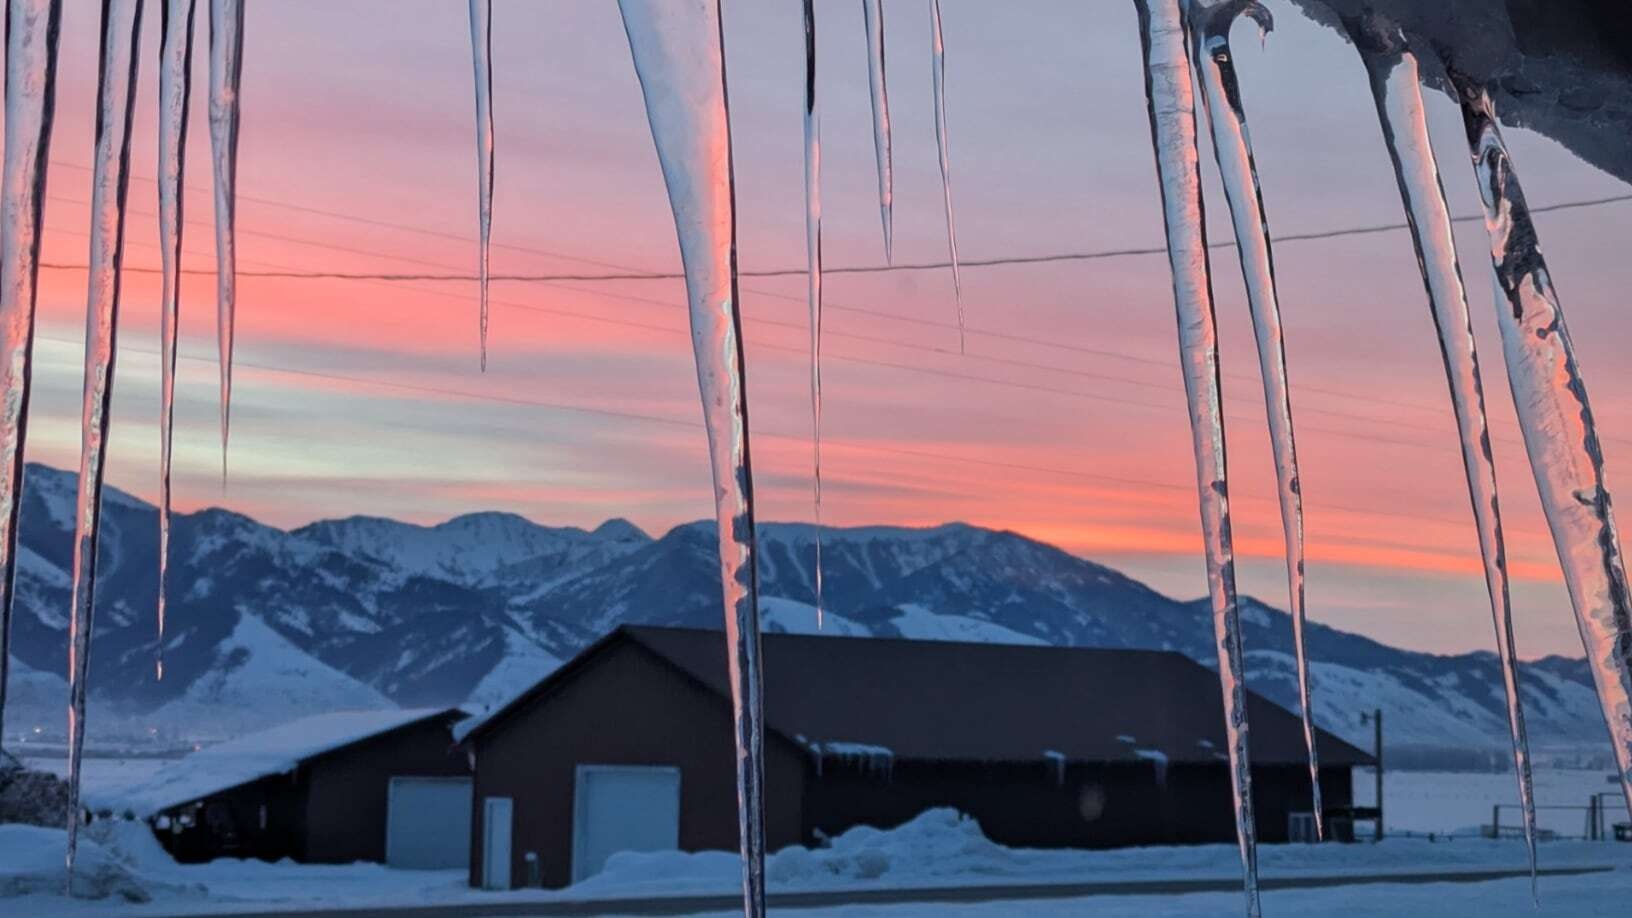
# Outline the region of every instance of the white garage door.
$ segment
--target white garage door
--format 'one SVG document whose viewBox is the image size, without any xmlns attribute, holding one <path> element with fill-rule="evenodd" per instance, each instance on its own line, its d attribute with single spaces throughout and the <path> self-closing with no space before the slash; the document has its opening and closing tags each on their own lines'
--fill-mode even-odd
<svg viewBox="0 0 1632 918">
<path fill-rule="evenodd" d="M 680 770 L 668 767 L 580 765 L 577 770 L 574 809 L 573 880 L 578 881 L 601 871 L 610 855 L 622 851 L 649 851 L 672 850 L 678 848 Z"/>
<path fill-rule="evenodd" d="M 468 868 L 472 799 L 472 781 L 466 778 L 392 777 L 389 784 L 387 824 L 386 859 L 388 866 L 406 869 Z"/>
</svg>

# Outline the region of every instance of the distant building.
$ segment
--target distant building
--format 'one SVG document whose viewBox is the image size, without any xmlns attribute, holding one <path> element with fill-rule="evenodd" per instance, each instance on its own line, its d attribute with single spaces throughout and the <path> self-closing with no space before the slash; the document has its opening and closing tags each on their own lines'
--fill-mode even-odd
<svg viewBox="0 0 1632 918">
<path fill-rule="evenodd" d="M 150 823 L 162 845 L 180 862 L 198 862 L 223 857 L 326 863 L 373 861 L 414 868 L 467 866 L 471 783 L 467 754 L 455 748 L 449 728 L 466 715 L 458 709 L 417 710 L 344 711 L 308 717 L 200 750 L 112 800 Z"/>
<path fill-rule="evenodd" d="M 1101 847 L 1234 841 L 1235 836 L 1219 682 L 1214 673 L 1178 653 L 805 636 L 764 636 L 767 845 L 811 845 L 857 825 L 894 826 L 931 807 L 951 806 L 977 819 L 985 834 L 1002 845 L 1037 847 Z M 626 626 L 614 631 L 510 703 L 458 727 L 475 767 L 470 884 L 501 889 L 535 882 L 556 888 L 593 874 L 618 850 L 735 850 L 737 843 L 735 769 L 725 643 L 719 632 Z M 1286 841 L 1294 821 L 1306 821 L 1311 799 L 1301 722 L 1291 712 L 1249 693 L 1254 794 L 1260 840 Z M 1350 768 L 1372 761 L 1366 753 L 1321 730 L 1322 790 L 1326 807 L 1342 810 L 1352 803 Z"/>
</svg>

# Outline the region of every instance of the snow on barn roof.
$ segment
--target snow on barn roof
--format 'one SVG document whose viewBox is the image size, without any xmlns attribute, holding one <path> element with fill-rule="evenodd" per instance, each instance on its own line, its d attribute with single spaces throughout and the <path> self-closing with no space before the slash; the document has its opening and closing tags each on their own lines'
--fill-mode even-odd
<svg viewBox="0 0 1632 918">
<path fill-rule="evenodd" d="M 451 729 L 452 739 L 457 743 L 462 743 L 470 733 L 486 723 L 496 715 L 507 708 L 508 701 L 504 703 L 488 705 L 479 712 L 456 723 Z M 532 688 L 530 686 L 518 694 L 524 694 Z"/>
<path fill-rule="evenodd" d="M 269 776 L 293 771 L 299 763 L 373 737 L 438 717 L 458 715 L 456 708 L 339 711 L 306 717 L 210 746 L 188 755 L 145 781 L 99 797 L 92 804 L 117 810 L 129 809 L 143 819 L 160 811 Z"/>
</svg>

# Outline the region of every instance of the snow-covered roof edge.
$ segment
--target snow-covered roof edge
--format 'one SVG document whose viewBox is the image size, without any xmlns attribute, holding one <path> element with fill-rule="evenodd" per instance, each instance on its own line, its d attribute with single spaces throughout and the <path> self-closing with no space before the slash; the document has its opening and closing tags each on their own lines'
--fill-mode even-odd
<svg viewBox="0 0 1632 918">
<path fill-rule="evenodd" d="M 442 717 L 464 717 L 468 713 L 459 707 L 338 711 L 296 719 L 265 730 L 241 736 L 192 753 L 149 780 L 124 789 L 113 798 L 97 801 L 99 805 L 130 810 L 144 818 L 166 809 L 295 769 L 302 763 L 376 737 Z"/>
</svg>

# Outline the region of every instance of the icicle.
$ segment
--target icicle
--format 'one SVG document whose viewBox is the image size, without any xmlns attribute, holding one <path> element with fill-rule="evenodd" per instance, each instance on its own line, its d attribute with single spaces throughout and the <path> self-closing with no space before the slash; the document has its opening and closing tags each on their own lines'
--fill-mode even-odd
<svg viewBox="0 0 1632 918">
<path fill-rule="evenodd" d="M 218 340 L 220 367 L 220 408 L 223 484 L 225 480 L 229 431 L 236 296 L 236 255 L 235 242 L 236 176 L 240 105 L 239 90 L 242 65 L 244 0 L 210 0 L 210 83 L 209 118 L 213 165 L 217 272 Z"/>
<path fill-rule="evenodd" d="M 161 455 L 159 501 L 159 571 L 158 575 L 156 677 L 162 680 L 171 512 L 171 468 L 175 378 L 179 324 L 179 281 L 183 219 L 183 187 L 190 93 L 193 28 L 196 0 L 164 0 L 161 21 L 162 36 L 160 84 L 159 188 L 162 283 L 161 304 Z"/>
<path fill-rule="evenodd" d="M 868 59 L 870 94 L 884 246 L 887 263 L 893 261 L 893 166 L 891 146 L 891 134 L 886 81 L 884 25 L 882 0 L 862 0 L 863 13 L 869 55 Z"/>
<path fill-rule="evenodd" d="M 1256 918 L 1260 913 L 1243 664 L 1228 502 L 1226 460 L 1216 334 L 1201 187 L 1196 115 L 1185 24 L 1177 0 L 1134 0 L 1140 23 L 1148 107 L 1162 203 L 1179 332 L 1181 356 L 1193 435 L 1201 516 L 1227 734 L 1237 834 L 1243 870 L 1247 914 Z"/>
<path fill-rule="evenodd" d="M 1452 68 L 1449 75 L 1458 92 L 1490 238 L 1498 296 L 1497 310 L 1511 389 L 1532 469 L 1560 560 L 1589 664 L 1612 739 L 1623 795 L 1632 814 L 1632 605 L 1595 422 L 1560 305 L 1540 249 L 1537 233 L 1494 115 L 1490 100 L 1482 86 Z"/>
<path fill-rule="evenodd" d="M 95 597 L 100 504 L 112 394 L 132 119 L 139 67 L 140 31 L 143 0 L 105 0 L 103 7 L 89 253 L 85 365 L 82 416 L 82 440 L 75 519 L 72 602 L 69 625 L 69 746 L 66 862 L 70 896 L 80 820 L 80 781 L 85 729 L 86 689 Z"/>
<path fill-rule="evenodd" d="M 1508 709 L 1510 732 L 1532 876 L 1536 868 L 1535 819 L 1527 740 L 1517 680 L 1517 657 L 1512 638 L 1511 608 L 1504 539 L 1478 357 L 1448 210 L 1426 122 L 1417 60 L 1399 27 L 1374 16 L 1365 20 L 1349 18 L 1344 23 L 1365 63 L 1383 134 L 1391 156 L 1437 332 L 1460 437 L 1463 462 L 1482 555 Z"/>
<path fill-rule="evenodd" d="M 694 348 L 710 450 L 716 504 L 727 645 L 735 728 L 739 822 L 745 914 L 754 918 L 764 915 L 764 782 L 760 636 L 754 554 L 755 534 L 746 393 L 736 276 L 734 182 L 719 0 L 620 0 L 620 7 L 674 215 L 686 279 Z"/>
<path fill-rule="evenodd" d="M 1324 823 L 1305 636 L 1304 524 L 1289 385 L 1269 228 L 1228 35 L 1238 16 L 1251 17 L 1265 35 L 1274 28 L 1272 14 L 1256 0 L 1187 0 L 1195 47 L 1194 63 L 1199 74 L 1215 152 L 1232 219 L 1255 332 L 1276 473 L 1285 552 L 1301 714 L 1308 758 L 1317 838 L 1324 838 Z"/>
<path fill-rule="evenodd" d="M 470 0 L 469 7 L 475 90 L 476 134 L 479 174 L 479 265 L 480 307 L 479 324 L 481 369 L 486 369 L 489 307 L 490 244 L 494 171 L 494 126 L 491 93 L 492 84 L 491 63 L 491 0 Z"/>
<path fill-rule="evenodd" d="M 932 81 L 934 101 L 934 114 L 947 227 L 950 265 L 953 277 L 961 353 L 966 352 L 965 318 L 961 295 L 961 285 L 950 172 L 948 136 L 946 122 L 944 80 L 945 60 L 939 0 L 931 0 L 932 54 Z"/>
<path fill-rule="evenodd" d="M 61 14 L 61 0 L 11 0 L 6 5 L 5 109 L 3 166 L 0 170 L 0 297 L 0 404 L 0 572 L 0 750 L 4 747 L 4 716 L 9 678 L 9 649 L 15 578 L 18 516 L 21 504 L 35 318 L 37 271 L 44 212 L 48 156 L 54 115 L 56 67 Z"/>
<path fill-rule="evenodd" d="M 805 31 L 806 79 L 804 118 L 805 164 L 805 212 L 807 238 L 808 296 L 810 323 L 810 351 L 813 466 L 813 500 L 815 531 L 814 595 L 818 630 L 823 624 L 823 590 L 821 551 L 822 529 L 821 506 L 822 495 L 821 472 L 821 393 L 820 348 L 822 312 L 822 283 L 820 161 L 820 118 L 816 86 L 816 49 L 814 0 L 804 0 L 803 6 Z"/>
</svg>

